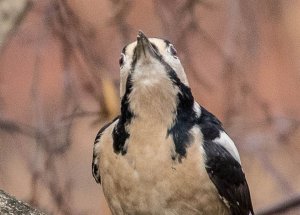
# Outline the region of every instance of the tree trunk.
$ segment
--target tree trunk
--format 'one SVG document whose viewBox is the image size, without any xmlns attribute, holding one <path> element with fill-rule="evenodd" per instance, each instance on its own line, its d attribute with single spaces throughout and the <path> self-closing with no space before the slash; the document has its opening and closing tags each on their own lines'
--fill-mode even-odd
<svg viewBox="0 0 300 215">
<path fill-rule="evenodd" d="M 5 191 L 0 190 L 0 214 L 3 215 L 12 215 L 10 214 L 19 215 L 46 215 L 45 213 L 41 212 L 36 209 L 33 208 L 27 204 L 14 198 L 15 197 L 10 196 L 4 192 Z"/>
</svg>

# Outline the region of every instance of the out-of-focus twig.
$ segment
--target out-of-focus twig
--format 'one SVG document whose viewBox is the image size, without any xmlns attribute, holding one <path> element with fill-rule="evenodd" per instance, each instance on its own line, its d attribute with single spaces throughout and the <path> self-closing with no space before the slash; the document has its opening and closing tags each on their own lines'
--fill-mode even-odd
<svg viewBox="0 0 300 215">
<path fill-rule="evenodd" d="M 45 23 L 48 25 L 54 36 L 58 38 L 61 42 L 63 57 L 63 61 L 64 65 L 73 59 L 75 63 L 76 62 L 80 62 L 80 60 L 76 60 L 79 54 L 79 57 L 84 59 L 89 69 L 86 72 L 86 74 L 89 79 L 89 84 L 91 85 L 92 93 L 96 98 L 101 99 L 101 95 L 97 89 L 99 89 L 99 83 L 101 83 L 100 77 L 101 71 L 100 66 L 103 67 L 102 63 L 102 59 L 100 55 L 97 55 L 92 42 L 94 37 L 94 33 L 93 29 L 86 24 L 82 23 L 79 17 L 73 10 L 66 0 L 55 0 L 49 5 L 48 12 L 45 16 Z"/>
<path fill-rule="evenodd" d="M 297 195 L 288 199 L 275 204 L 267 208 L 261 210 L 256 213 L 256 215 L 273 215 L 278 214 L 276 215 L 287 212 L 292 209 L 294 209 L 300 207 L 300 195 Z"/>
<path fill-rule="evenodd" d="M 198 22 L 195 9 L 203 4 L 206 5 L 210 5 L 208 2 L 195 0 L 177 1 L 178 4 L 174 4 L 174 1 L 163 1 L 165 2 L 155 0 L 154 4 L 157 13 L 166 32 L 174 32 L 174 34 L 170 35 L 171 39 L 175 42 L 176 46 L 185 57 L 184 60 L 187 67 L 187 71 L 199 84 L 205 88 L 208 92 L 213 89 L 212 83 L 201 75 L 201 69 L 195 67 L 195 62 L 193 62 L 193 58 L 190 56 L 193 56 L 190 51 L 187 47 L 189 47 L 189 39 L 192 33 L 199 33 L 198 29 L 199 29 Z"/>
<path fill-rule="evenodd" d="M 1 22 L 0 31 L 0 52 L 2 52 L 5 48 L 8 43 L 9 38 L 11 38 L 11 36 L 18 28 L 21 22 L 26 16 L 28 12 L 31 8 L 33 3 L 29 0 L 1 0 L 0 3 L 0 24 Z"/>
<path fill-rule="evenodd" d="M 110 21 L 109 20 L 109 25 L 114 25 L 117 27 L 121 37 L 122 43 L 127 44 L 130 38 L 130 26 L 126 21 L 126 19 L 131 9 L 132 2 L 129 0 L 113 0 L 111 1 L 112 5 L 113 14 Z"/>
</svg>

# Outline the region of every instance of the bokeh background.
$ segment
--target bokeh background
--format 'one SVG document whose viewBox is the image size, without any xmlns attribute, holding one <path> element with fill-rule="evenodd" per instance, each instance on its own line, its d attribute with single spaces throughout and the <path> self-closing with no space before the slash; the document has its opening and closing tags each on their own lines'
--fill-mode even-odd
<svg viewBox="0 0 300 215">
<path fill-rule="evenodd" d="M 140 28 L 148 36 L 166 38 L 174 43 L 187 74 L 196 100 L 220 118 L 224 123 L 226 129 L 238 147 L 251 191 L 254 208 L 259 211 L 290 199 L 297 200 L 300 190 L 300 10 L 300 0 L 151 0 L 147 1 L 125 0 L 0 0 L 0 184 L 0 188 L 13 195 L 50 214 L 98 214 L 105 215 L 110 214 L 99 185 L 95 183 L 91 171 L 92 150 L 94 138 L 101 125 L 119 113 L 119 74 L 118 61 L 121 49 L 126 44 L 135 40 L 137 32 Z M 295 207 L 283 214 L 300 214 Z M 14 22 L 7 22 L 12 15 Z"/>
</svg>

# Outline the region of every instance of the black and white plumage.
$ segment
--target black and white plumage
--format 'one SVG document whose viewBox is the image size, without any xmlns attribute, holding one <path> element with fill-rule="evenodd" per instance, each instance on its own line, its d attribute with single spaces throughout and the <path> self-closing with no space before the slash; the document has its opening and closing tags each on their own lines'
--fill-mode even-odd
<svg viewBox="0 0 300 215">
<path fill-rule="evenodd" d="M 143 33 L 139 32 L 137 41 L 125 46 L 121 53 L 120 64 L 121 80 L 120 84 L 121 104 L 121 114 L 111 122 L 104 126 L 97 135 L 94 146 L 92 168 L 94 177 L 97 183 L 101 183 L 105 196 L 114 215 L 125 214 L 195 214 L 254 215 L 248 185 L 242 169 L 239 154 L 233 142 L 224 130 L 220 121 L 211 113 L 194 101 L 185 73 L 177 56 L 175 48 L 169 41 L 155 38 L 147 38 Z"/>
</svg>

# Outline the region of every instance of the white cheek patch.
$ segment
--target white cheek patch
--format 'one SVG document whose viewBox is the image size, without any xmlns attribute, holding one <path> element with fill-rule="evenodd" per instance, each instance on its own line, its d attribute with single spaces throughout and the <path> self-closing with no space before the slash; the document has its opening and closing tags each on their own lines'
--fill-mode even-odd
<svg viewBox="0 0 300 215">
<path fill-rule="evenodd" d="M 223 131 L 220 132 L 220 137 L 213 140 L 213 142 L 217 143 L 223 146 L 235 159 L 236 160 L 241 164 L 240 157 L 237 149 L 234 143 L 230 137 Z"/>
</svg>

